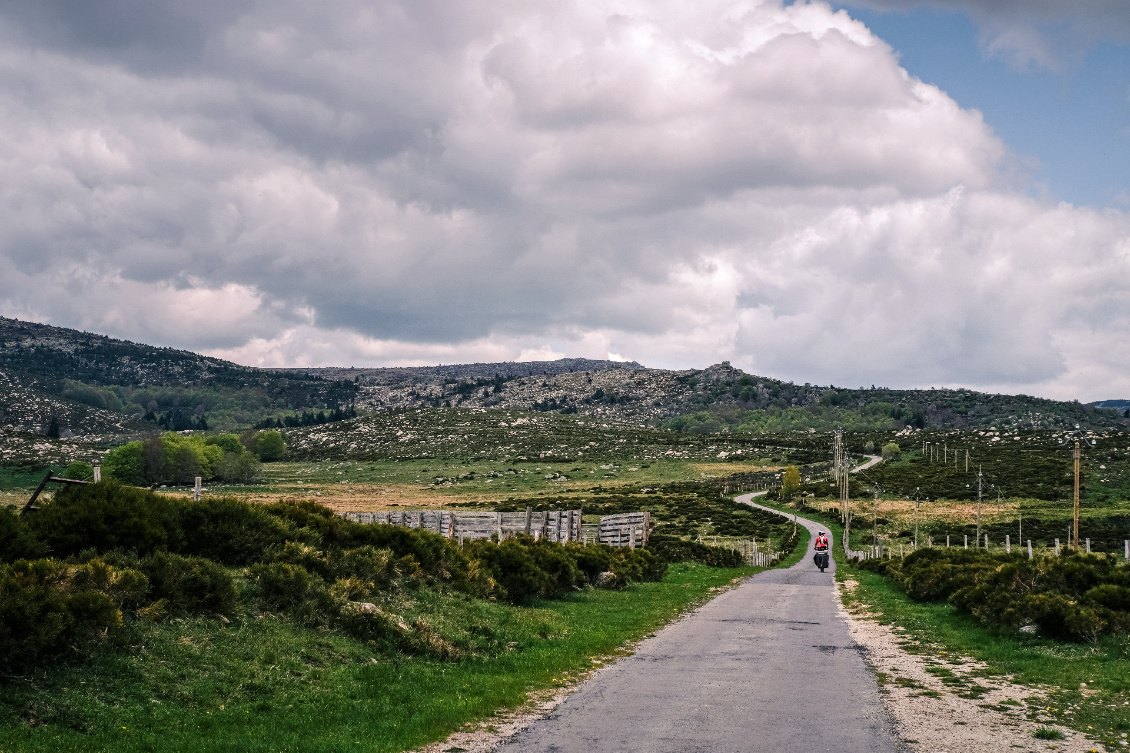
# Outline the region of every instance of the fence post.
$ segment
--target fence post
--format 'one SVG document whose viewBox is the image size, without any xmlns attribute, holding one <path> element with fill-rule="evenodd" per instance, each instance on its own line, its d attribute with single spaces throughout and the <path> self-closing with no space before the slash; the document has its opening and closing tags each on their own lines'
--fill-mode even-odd
<svg viewBox="0 0 1130 753">
<path fill-rule="evenodd" d="M 1028 556 L 1029 560 L 1033 559 L 1033 553 L 1031 540 L 1027 540 Z"/>
<path fill-rule="evenodd" d="M 202 492 L 202 477 L 195 477 L 194 492 L 194 501 L 200 501 Z"/>
<path fill-rule="evenodd" d="M 985 534 L 984 535 L 984 547 L 987 552 L 989 548 L 989 538 L 987 533 Z"/>
<path fill-rule="evenodd" d="M 1091 545 L 1090 540 L 1091 539 L 1087 538 L 1085 539 L 1086 545 L 1086 551 L 1087 553 L 1091 553 Z"/>
<path fill-rule="evenodd" d="M 968 536 L 966 533 L 964 536 L 964 548 L 968 550 Z"/>
<path fill-rule="evenodd" d="M 1010 553 L 1011 550 L 1010 545 L 1010 535 L 1006 534 L 1005 539 L 1006 553 Z"/>
<path fill-rule="evenodd" d="M 100 461 L 96 460 L 93 465 L 93 480 L 96 484 L 101 481 L 101 468 Z"/>
<path fill-rule="evenodd" d="M 1130 562 L 1130 540 L 1124 540 L 1124 559 Z"/>
<path fill-rule="evenodd" d="M 1058 538 L 1054 538 L 1054 548 L 1056 556 L 1060 556 L 1060 542 Z"/>
</svg>

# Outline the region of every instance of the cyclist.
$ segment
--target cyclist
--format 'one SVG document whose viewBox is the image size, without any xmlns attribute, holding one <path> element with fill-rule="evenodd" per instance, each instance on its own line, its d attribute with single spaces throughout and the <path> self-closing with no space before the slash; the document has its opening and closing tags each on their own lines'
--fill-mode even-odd
<svg viewBox="0 0 1130 753">
<path fill-rule="evenodd" d="M 821 530 L 817 535 L 814 546 L 815 551 L 814 562 L 822 573 L 829 565 L 829 540 L 825 532 Z"/>
</svg>

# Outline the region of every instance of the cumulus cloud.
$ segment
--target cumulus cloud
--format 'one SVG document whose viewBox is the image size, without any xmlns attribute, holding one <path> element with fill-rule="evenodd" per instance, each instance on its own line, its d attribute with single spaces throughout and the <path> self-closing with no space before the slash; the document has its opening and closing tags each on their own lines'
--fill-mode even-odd
<svg viewBox="0 0 1130 753">
<path fill-rule="evenodd" d="M 0 311 L 210 353 L 263 365 L 384 364 L 616 355 L 659 366 L 698 366 L 724 359 L 762 373 L 805 381 L 906 385 L 941 382 L 1022 387 L 1029 391 L 1130 390 L 1124 360 L 1108 336 L 1127 316 L 1128 217 L 1026 199 L 1010 153 L 978 114 L 902 70 L 893 51 L 859 22 L 825 4 L 751 0 L 564 2 L 542 7 L 503 0 L 458 4 L 346 0 L 200 5 L 153 3 L 120 30 L 110 32 L 134 4 L 123 0 L 76 11 L 63 4 L 0 3 Z M 163 41 L 183 21 L 184 39 Z"/>
</svg>

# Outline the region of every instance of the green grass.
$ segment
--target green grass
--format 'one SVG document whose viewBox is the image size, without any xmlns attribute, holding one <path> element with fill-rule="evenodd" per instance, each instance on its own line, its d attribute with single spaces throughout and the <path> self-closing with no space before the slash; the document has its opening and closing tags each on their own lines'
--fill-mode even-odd
<svg viewBox="0 0 1130 753">
<path fill-rule="evenodd" d="M 522 705 L 529 691 L 565 684 L 593 666 L 593 659 L 615 653 L 627 643 L 645 636 L 731 580 L 757 572 L 752 568 L 729 570 L 676 564 L 665 582 L 633 585 L 625 591 L 585 591 L 566 599 L 519 608 L 426 592 L 398 597 L 416 602 L 414 614 L 439 619 L 458 621 L 462 629 L 479 631 L 493 650 L 461 663 L 375 654 L 365 644 L 341 636 L 305 630 L 267 616 L 224 622 L 208 619 L 132 624 L 127 645 L 103 649 L 84 664 L 58 667 L 26 677 L 4 679 L 0 687 L 0 751 L 208 752 L 213 751 L 401 751 L 443 738 L 464 725 L 486 719 L 498 709 Z"/>
</svg>

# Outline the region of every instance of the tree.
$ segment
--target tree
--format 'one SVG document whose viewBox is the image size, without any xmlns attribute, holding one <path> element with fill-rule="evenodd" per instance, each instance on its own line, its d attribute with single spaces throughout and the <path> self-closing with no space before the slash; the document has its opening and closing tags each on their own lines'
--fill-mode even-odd
<svg viewBox="0 0 1130 753">
<path fill-rule="evenodd" d="M 146 482 L 145 461 L 143 445 L 142 441 L 134 441 L 111 450 L 105 457 L 103 461 L 103 470 L 107 477 L 115 479 L 124 484 L 139 486 Z"/>
<path fill-rule="evenodd" d="M 801 477 L 798 468 L 794 465 L 789 465 L 783 474 L 780 492 L 780 498 L 783 500 L 791 500 L 798 493 L 801 483 Z"/>
<path fill-rule="evenodd" d="M 281 434 L 275 429 L 263 431 L 256 435 L 255 448 L 258 455 L 263 462 L 271 462 L 281 460 L 286 456 L 286 447 L 285 442 Z"/>
<path fill-rule="evenodd" d="M 897 457 L 900 451 L 900 447 L 896 442 L 891 442 L 884 445 L 881 452 L 883 461 L 889 461 Z"/>
<path fill-rule="evenodd" d="M 168 453 L 164 439 L 159 435 L 153 435 L 142 441 L 143 468 L 145 481 L 152 484 L 160 483 L 164 476 L 168 465 Z"/>
</svg>

